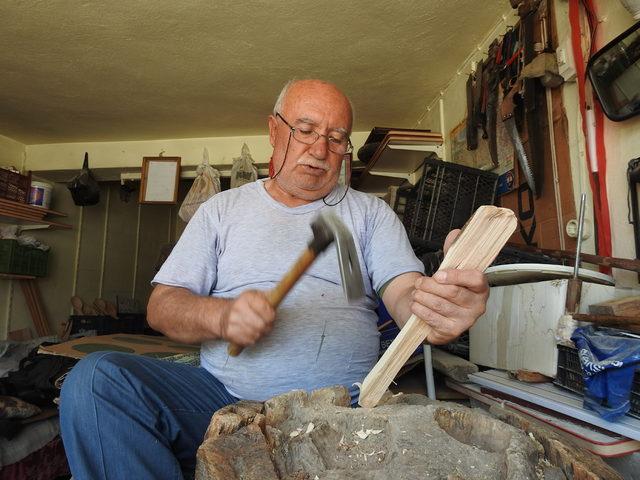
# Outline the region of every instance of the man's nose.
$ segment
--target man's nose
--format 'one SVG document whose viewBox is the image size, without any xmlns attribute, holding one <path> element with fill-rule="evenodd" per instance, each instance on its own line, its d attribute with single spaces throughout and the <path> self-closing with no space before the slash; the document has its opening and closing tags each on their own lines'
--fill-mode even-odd
<svg viewBox="0 0 640 480">
<path fill-rule="evenodd" d="M 326 136 L 320 135 L 316 141 L 310 147 L 309 151 L 315 158 L 322 159 L 326 158 L 328 151 L 328 139 Z"/>
</svg>

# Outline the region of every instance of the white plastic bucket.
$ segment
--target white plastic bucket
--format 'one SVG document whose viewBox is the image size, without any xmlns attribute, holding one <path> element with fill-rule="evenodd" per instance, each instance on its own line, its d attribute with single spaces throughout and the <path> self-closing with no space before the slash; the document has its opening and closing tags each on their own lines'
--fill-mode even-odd
<svg viewBox="0 0 640 480">
<path fill-rule="evenodd" d="M 40 207 L 47 209 L 49 208 L 51 201 L 51 196 L 53 188 L 53 185 L 49 183 L 38 181 L 32 181 L 31 184 L 29 198 L 28 203 L 35 206 Z"/>
</svg>

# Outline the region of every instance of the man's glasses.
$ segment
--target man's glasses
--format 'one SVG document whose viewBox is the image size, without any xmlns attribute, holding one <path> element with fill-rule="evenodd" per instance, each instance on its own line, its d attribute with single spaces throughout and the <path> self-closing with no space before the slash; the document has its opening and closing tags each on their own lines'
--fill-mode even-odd
<svg viewBox="0 0 640 480">
<path fill-rule="evenodd" d="M 276 117 L 278 117 L 288 126 L 291 131 L 293 138 L 300 142 L 308 145 L 312 145 L 321 137 L 326 137 L 328 148 L 331 152 L 343 155 L 352 149 L 352 145 L 348 136 L 340 132 L 336 131 L 330 133 L 326 135 L 321 134 L 311 129 L 291 126 L 283 117 L 280 113 L 276 112 Z"/>
</svg>

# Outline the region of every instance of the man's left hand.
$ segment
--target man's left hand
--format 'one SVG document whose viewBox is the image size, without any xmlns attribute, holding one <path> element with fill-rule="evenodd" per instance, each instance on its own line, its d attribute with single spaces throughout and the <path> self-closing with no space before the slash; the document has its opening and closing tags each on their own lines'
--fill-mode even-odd
<svg viewBox="0 0 640 480">
<path fill-rule="evenodd" d="M 484 312 L 489 294 L 489 289 L 485 274 L 475 270 L 465 270 L 451 269 L 436 272 L 432 277 L 422 277 L 416 280 L 412 298 L 411 311 L 431 326 L 432 330 L 426 339 L 430 344 L 445 344 L 451 342 L 464 332 L 469 329 Z"/>
</svg>

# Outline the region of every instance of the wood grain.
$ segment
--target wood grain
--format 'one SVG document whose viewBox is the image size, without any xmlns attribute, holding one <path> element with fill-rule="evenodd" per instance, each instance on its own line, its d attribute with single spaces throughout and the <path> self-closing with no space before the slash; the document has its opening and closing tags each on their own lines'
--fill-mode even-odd
<svg viewBox="0 0 640 480">
<path fill-rule="evenodd" d="M 467 223 L 458 237 L 449 249 L 439 269 L 472 269 L 483 271 L 490 265 L 516 229 L 517 221 L 512 210 L 491 206 L 481 206 Z M 413 314 L 399 334 L 364 380 L 360 393 L 359 405 L 369 408 L 375 407 L 400 369 L 419 345 L 430 335 L 431 328 L 427 323 Z"/>
</svg>

